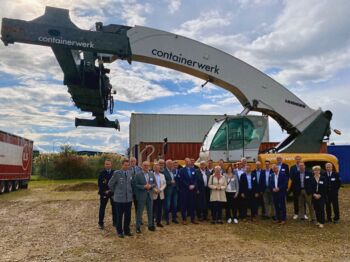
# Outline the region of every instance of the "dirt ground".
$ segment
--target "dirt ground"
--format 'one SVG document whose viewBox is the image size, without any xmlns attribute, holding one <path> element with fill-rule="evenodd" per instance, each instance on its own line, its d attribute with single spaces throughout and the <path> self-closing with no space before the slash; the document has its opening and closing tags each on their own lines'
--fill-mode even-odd
<svg viewBox="0 0 350 262">
<path fill-rule="evenodd" d="M 341 189 L 340 201 L 341 213 L 341 224 L 327 224 L 323 230 L 305 222 L 290 219 L 292 204 L 288 203 L 289 219 L 285 226 L 274 225 L 271 221 L 259 220 L 255 222 L 243 222 L 236 225 L 212 225 L 206 222 L 199 225 L 170 225 L 151 233 L 143 227 L 143 234 L 120 239 L 116 236 L 115 231 L 111 224 L 110 205 L 108 209 L 105 222 L 106 228 L 102 231 L 97 228 L 98 204 L 98 193 L 90 187 L 85 192 L 81 187 L 72 186 L 73 180 L 67 190 L 60 184 L 68 182 L 46 182 L 39 181 L 30 183 L 30 188 L 8 194 L 0 195 L 0 261 L 153 261 L 272 261 L 350 261 L 350 187 Z M 132 229 L 134 232 L 134 215 L 132 221 Z"/>
</svg>

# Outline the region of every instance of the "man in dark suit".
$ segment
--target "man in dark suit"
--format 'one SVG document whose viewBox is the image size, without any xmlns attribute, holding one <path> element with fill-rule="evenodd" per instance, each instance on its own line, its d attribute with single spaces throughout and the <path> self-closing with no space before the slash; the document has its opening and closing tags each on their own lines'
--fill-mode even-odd
<svg viewBox="0 0 350 262">
<path fill-rule="evenodd" d="M 333 170 L 333 166 L 331 163 L 327 163 L 325 167 L 326 167 L 326 171 L 324 175 L 326 179 L 327 183 L 327 189 L 326 206 L 327 222 L 332 222 L 332 206 L 333 208 L 334 216 L 333 221 L 334 223 L 338 223 L 340 218 L 339 211 L 339 209 L 338 192 L 341 186 L 341 180 L 338 173 L 334 171 Z"/>
<path fill-rule="evenodd" d="M 299 169 L 299 165 L 301 161 L 301 157 L 297 155 L 296 157 L 295 155 L 295 165 L 293 165 L 290 169 L 290 178 L 292 182 L 291 191 L 292 189 L 293 195 L 293 200 L 294 214 L 293 219 L 297 219 L 298 218 L 299 210 L 299 197 L 300 191 L 299 189 L 295 190 L 294 184 L 293 182 L 296 178 L 294 177 L 298 176 Z M 304 218 L 305 213 L 304 215 L 303 213 L 301 218 L 300 216 L 300 219 Z M 305 211 L 305 208 L 304 209 Z"/>
<path fill-rule="evenodd" d="M 263 198 L 263 193 L 265 192 L 266 186 L 265 170 L 261 169 L 261 163 L 262 162 L 258 161 L 256 163 L 256 168 L 252 173 L 254 177 L 255 175 L 257 182 L 257 192 L 259 195 L 256 201 L 257 206 L 256 207 L 257 214 L 258 214 L 258 210 L 261 205 L 262 212 L 261 210 L 261 216 L 264 216 L 265 214 L 265 208 Z"/>
<path fill-rule="evenodd" d="M 269 185 L 273 195 L 273 199 L 275 208 L 276 218 L 278 223 L 283 225 L 286 221 L 286 194 L 288 183 L 288 178 L 286 174 L 281 170 L 280 172 L 278 166 L 274 164 L 272 167 L 273 174 L 270 177 L 270 181 Z"/>
<path fill-rule="evenodd" d="M 245 172 L 241 175 L 239 185 L 239 189 L 241 200 L 241 216 L 243 220 L 246 219 L 247 215 L 247 209 L 249 208 L 251 212 L 251 218 L 252 222 L 255 218 L 257 213 L 257 203 L 259 196 L 257 179 L 255 175 L 251 173 L 251 166 L 250 164 L 246 164 L 245 168 Z"/>
<path fill-rule="evenodd" d="M 148 229 L 151 231 L 155 231 L 155 228 L 153 218 L 153 190 L 156 186 L 156 183 L 154 175 L 150 170 L 150 164 L 147 160 L 142 163 L 142 172 L 137 173 L 134 180 L 134 186 L 137 202 L 138 204 L 136 222 L 136 233 L 141 234 L 141 224 L 143 212 L 145 205 L 147 209 L 148 225 Z"/>
<path fill-rule="evenodd" d="M 106 159 L 104 163 L 104 170 L 101 171 L 98 178 L 98 186 L 99 190 L 98 193 L 100 196 L 99 215 L 99 219 L 98 224 L 100 229 L 104 229 L 104 222 L 105 210 L 109 199 L 112 207 L 112 214 L 113 226 L 117 226 L 117 217 L 115 211 L 116 211 L 114 206 L 113 197 L 112 199 L 113 194 L 109 187 L 108 188 L 108 183 L 111 178 L 113 174 L 114 170 L 112 170 L 112 165 L 111 160 L 107 159 Z"/>
<path fill-rule="evenodd" d="M 269 183 L 270 177 L 272 172 L 269 160 L 265 160 L 265 167 L 264 171 L 265 179 L 265 183 L 264 187 L 265 189 L 263 193 L 263 198 L 265 211 L 264 216 L 266 218 L 271 218 L 275 219 L 275 213 L 273 201 L 272 192 L 270 188 Z"/>
<path fill-rule="evenodd" d="M 292 171 L 291 173 L 292 187 L 293 195 L 297 195 L 298 196 L 298 200 L 299 212 L 298 217 L 301 219 L 308 219 L 307 215 L 306 217 L 305 206 L 307 205 L 309 211 L 309 215 L 312 221 L 315 219 L 314 210 L 312 206 L 312 200 L 311 183 L 312 173 L 306 170 L 305 165 L 302 161 L 298 161 L 298 171 L 292 175 Z"/>
<path fill-rule="evenodd" d="M 187 225 L 187 216 L 189 212 L 191 219 L 192 224 L 198 224 L 195 220 L 195 198 L 197 183 L 195 173 L 195 169 L 191 167 L 191 161 L 188 157 L 185 160 L 185 167 L 180 170 L 179 177 L 179 187 L 181 203 L 182 224 Z"/>
<path fill-rule="evenodd" d="M 276 160 L 277 162 L 278 172 L 284 172 L 285 174 L 288 178 L 289 179 L 290 172 L 289 171 L 289 166 L 287 164 L 283 163 L 283 159 L 282 156 L 277 156 Z"/>
<path fill-rule="evenodd" d="M 206 165 L 205 161 L 201 161 L 200 164 L 200 168 L 196 170 L 196 174 L 195 172 L 197 184 L 196 201 L 196 210 L 198 221 L 207 220 L 208 216 L 207 197 L 208 180 L 210 175 L 210 172 L 206 169 Z"/>
<path fill-rule="evenodd" d="M 169 225 L 169 213 L 171 210 L 172 216 L 172 222 L 176 224 L 178 224 L 177 217 L 176 219 L 177 207 L 177 193 L 176 176 L 173 171 L 174 171 L 173 166 L 173 160 L 169 159 L 165 162 L 166 166 L 163 172 L 166 180 L 165 199 L 165 215 L 166 225 Z"/>
</svg>

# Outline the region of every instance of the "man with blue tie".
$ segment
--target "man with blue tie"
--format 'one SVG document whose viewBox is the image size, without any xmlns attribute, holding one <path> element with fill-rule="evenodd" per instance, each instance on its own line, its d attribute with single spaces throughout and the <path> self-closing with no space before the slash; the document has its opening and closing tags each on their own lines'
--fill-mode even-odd
<svg viewBox="0 0 350 262">
<path fill-rule="evenodd" d="M 299 165 L 302 159 L 301 158 L 298 154 L 296 157 L 295 155 L 295 165 L 291 166 L 290 171 L 290 178 L 292 182 L 291 191 L 292 189 L 293 195 L 293 202 L 294 212 L 293 219 L 298 219 L 299 209 L 299 199 L 300 191 L 298 186 L 295 186 L 295 185 L 294 181 L 298 179 L 299 178 L 299 174 L 300 168 L 299 170 Z M 303 219 L 305 215 L 304 213 L 301 218 L 300 216 L 300 219 Z M 306 209 L 304 208 L 303 208 L 304 210 Z M 304 218 L 307 219 L 307 218 L 308 217 Z"/>
<path fill-rule="evenodd" d="M 288 178 L 286 174 L 281 170 L 279 173 L 279 168 L 275 163 L 272 167 L 273 174 L 270 177 L 269 185 L 272 192 L 275 209 L 276 217 L 278 223 L 282 225 L 286 223 L 286 192 L 288 184 Z"/>
<path fill-rule="evenodd" d="M 165 194 L 165 215 L 166 225 L 169 225 L 169 213 L 171 210 L 172 216 L 172 222 L 176 224 L 178 224 L 178 222 L 176 218 L 177 206 L 177 195 L 176 174 L 173 172 L 177 170 L 173 168 L 173 162 L 170 158 L 165 162 L 166 166 L 163 172 L 165 177 L 167 186 L 166 185 Z"/>
<path fill-rule="evenodd" d="M 261 212 L 261 216 L 263 217 L 265 213 L 265 208 L 263 198 L 263 194 L 265 190 L 266 186 L 265 170 L 261 169 L 261 163 L 262 162 L 258 161 L 256 163 L 256 169 L 251 173 L 256 177 L 257 183 L 257 192 L 259 196 L 258 197 L 256 200 L 256 210 L 258 215 L 258 210 L 260 206 L 262 210 Z"/>
<path fill-rule="evenodd" d="M 240 214 L 242 219 L 245 220 L 247 216 L 247 209 L 249 208 L 251 212 L 251 220 L 254 221 L 256 216 L 257 211 L 256 207 L 257 205 L 257 200 L 259 196 L 258 191 L 258 187 L 257 180 L 255 175 L 251 173 L 251 168 L 250 164 L 246 164 L 245 168 L 245 172 L 241 175 L 239 185 L 239 189 L 241 200 L 241 210 Z"/>
<path fill-rule="evenodd" d="M 191 167 L 191 161 L 188 157 L 185 160 L 185 167 L 180 170 L 179 177 L 179 187 L 181 203 L 182 224 L 187 226 L 187 215 L 189 214 L 191 218 L 191 222 L 194 224 L 199 224 L 195 220 L 195 202 L 196 186 L 196 182 L 195 169 Z"/>
<path fill-rule="evenodd" d="M 264 171 L 265 175 L 265 183 L 263 195 L 264 209 L 265 213 L 264 214 L 264 218 L 268 219 L 269 218 L 275 218 L 275 214 L 274 205 L 273 201 L 272 192 L 270 188 L 269 183 L 270 177 L 272 172 L 269 159 L 268 161 L 267 159 L 265 162 L 265 167 Z"/>
</svg>

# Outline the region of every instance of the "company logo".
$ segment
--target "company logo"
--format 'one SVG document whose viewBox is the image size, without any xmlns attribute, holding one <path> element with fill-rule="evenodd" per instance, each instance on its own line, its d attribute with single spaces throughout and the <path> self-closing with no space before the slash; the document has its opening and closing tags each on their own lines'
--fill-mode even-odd
<svg viewBox="0 0 350 262">
<path fill-rule="evenodd" d="M 23 170 L 27 170 L 30 162 L 31 151 L 29 145 L 27 144 L 25 144 L 23 148 L 22 157 L 22 166 Z"/>
<path fill-rule="evenodd" d="M 87 48 L 94 48 L 95 44 L 92 41 L 88 42 L 83 42 L 79 41 L 62 39 L 63 38 L 51 37 L 39 36 L 38 39 L 41 42 L 57 44 L 72 46 Z"/>
<path fill-rule="evenodd" d="M 155 56 L 179 63 L 196 68 L 217 74 L 218 76 L 220 68 L 217 65 L 213 66 L 206 64 L 190 59 L 183 57 L 182 58 L 182 54 L 177 54 L 179 55 L 174 54 L 171 52 L 167 52 L 160 50 L 154 49 L 151 51 L 153 56 Z"/>
<path fill-rule="evenodd" d="M 304 108 L 307 107 L 305 105 L 297 102 L 286 99 L 285 102 L 289 104 Z"/>
</svg>

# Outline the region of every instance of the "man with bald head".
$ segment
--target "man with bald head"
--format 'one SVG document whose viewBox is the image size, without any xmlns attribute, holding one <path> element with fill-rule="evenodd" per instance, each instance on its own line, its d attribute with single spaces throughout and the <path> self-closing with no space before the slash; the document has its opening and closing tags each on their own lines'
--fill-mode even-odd
<svg viewBox="0 0 350 262">
<path fill-rule="evenodd" d="M 273 200 L 275 208 L 275 213 L 277 222 L 282 225 L 286 223 L 286 194 L 288 183 L 288 178 L 286 174 L 281 170 L 279 170 L 279 168 L 275 163 L 272 167 L 272 172 L 273 172 L 270 177 L 269 184 L 270 188 L 272 192 Z"/>
<path fill-rule="evenodd" d="M 195 196 L 197 189 L 197 184 L 195 172 L 195 169 L 191 167 L 191 161 L 189 158 L 185 158 L 185 167 L 180 170 L 179 175 L 179 188 L 181 205 L 182 223 L 183 225 L 187 225 L 187 216 L 190 215 L 192 224 L 198 224 L 195 220 Z"/>
</svg>

